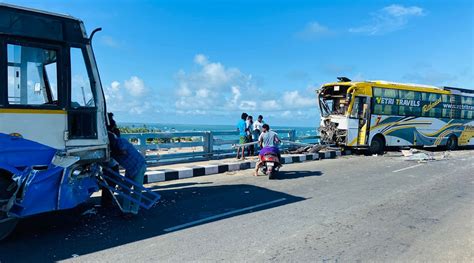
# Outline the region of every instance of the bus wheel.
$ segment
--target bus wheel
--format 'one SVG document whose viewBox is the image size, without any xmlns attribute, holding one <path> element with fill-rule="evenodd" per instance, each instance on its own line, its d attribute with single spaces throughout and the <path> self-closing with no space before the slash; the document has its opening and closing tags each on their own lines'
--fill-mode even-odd
<svg viewBox="0 0 474 263">
<path fill-rule="evenodd" d="M 451 135 L 448 139 L 446 145 L 447 150 L 456 150 L 458 147 L 458 141 L 456 136 L 455 135 Z"/>
<path fill-rule="evenodd" d="M 0 208 L 7 203 L 12 196 L 14 191 L 15 191 L 15 187 L 11 187 L 14 183 L 8 176 L 4 171 L 0 170 Z M 6 212 L 0 210 L 0 241 L 7 237 L 14 229 L 19 219 L 15 218 L 9 217 Z"/>
<path fill-rule="evenodd" d="M 385 143 L 383 136 L 379 135 L 375 135 L 377 136 L 374 136 L 369 147 L 369 152 L 372 154 L 380 154 L 380 155 L 384 153 Z"/>
</svg>

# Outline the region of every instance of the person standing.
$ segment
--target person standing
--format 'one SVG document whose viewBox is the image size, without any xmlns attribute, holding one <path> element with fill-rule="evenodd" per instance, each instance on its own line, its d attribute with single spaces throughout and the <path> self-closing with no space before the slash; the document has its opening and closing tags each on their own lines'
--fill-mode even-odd
<svg viewBox="0 0 474 263">
<path fill-rule="evenodd" d="M 247 129 L 246 120 L 248 116 L 248 114 L 246 113 L 242 113 L 241 116 L 241 118 L 237 124 L 237 130 L 239 133 L 239 144 L 245 144 L 247 141 Z M 243 146 L 239 148 L 237 154 L 237 159 L 239 159 L 239 156 L 241 150 L 242 158 L 243 159 L 244 159 L 245 151 L 245 146 Z"/>
<path fill-rule="evenodd" d="M 253 118 L 250 114 L 247 118 L 246 122 L 247 132 L 247 143 L 253 142 Z M 255 152 L 255 148 L 253 144 L 247 147 L 247 155 L 249 156 L 253 156 Z"/>
<path fill-rule="evenodd" d="M 261 116 L 260 114 L 257 119 L 253 124 L 253 130 L 252 128 L 253 135 L 253 139 L 254 141 L 258 141 L 259 138 L 262 131 L 262 127 L 264 123 L 262 114 Z"/>
<path fill-rule="evenodd" d="M 120 129 L 118 127 L 115 120 L 114 119 L 114 115 L 111 111 L 110 113 L 109 111 L 108 116 L 109 121 L 107 125 L 107 130 L 113 133 L 118 137 L 122 136 L 121 135 Z"/>
</svg>

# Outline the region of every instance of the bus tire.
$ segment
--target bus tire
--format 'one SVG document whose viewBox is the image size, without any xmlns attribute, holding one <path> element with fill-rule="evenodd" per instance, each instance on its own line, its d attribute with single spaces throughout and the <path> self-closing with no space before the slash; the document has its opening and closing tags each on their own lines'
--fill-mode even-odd
<svg viewBox="0 0 474 263">
<path fill-rule="evenodd" d="M 454 151 L 452 150 L 457 150 L 458 146 L 458 140 L 456 136 L 455 135 L 451 135 L 448 139 L 446 143 L 446 146 L 447 150 Z"/>
<path fill-rule="evenodd" d="M 369 147 L 369 152 L 372 154 L 377 154 L 382 155 L 384 152 L 385 144 L 385 140 L 383 136 L 381 135 L 378 135 L 374 136 Z"/>
<path fill-rule="evenodd" d="M 9 174 L 5 170 L 0 170 L 0 200 L 7 200 L 11 198 L 14 193 L 15 189 L 11 187 L 14 182 L 12 180 Z M 0 241 L 6 238 L 13 231 L 17 224 L 19 220 L 18 218 L 9 217 L 6 212 L 0 211 Z M 3 206 L 5 204 L 0 203 L 0 206 Z"/>
</svg>

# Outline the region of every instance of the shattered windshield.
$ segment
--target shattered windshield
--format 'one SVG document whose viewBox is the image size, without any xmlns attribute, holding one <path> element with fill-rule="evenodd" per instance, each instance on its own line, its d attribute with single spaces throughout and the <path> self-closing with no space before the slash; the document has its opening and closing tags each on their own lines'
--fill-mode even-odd
<svg viewBox="0 0 474 263">
<path fill-rule="evenodd" d="M 330 99 L 326 99 L 320 98 L 320 107 L 322 116 L 328 116 L 332 113 L 333 105 L 334 101 Z"/>
<path fill-rule="evenodd" d="M 349 101 L 346 97 L 349 86 L 341 86 L 335 85 L 337 86 L 329 86 L 322 88 L 319 94 L 319 102 L 320 106 L 321 114 L 324 118 L 330 115 L 344 115 L 348 109 Z"/>
</svg>

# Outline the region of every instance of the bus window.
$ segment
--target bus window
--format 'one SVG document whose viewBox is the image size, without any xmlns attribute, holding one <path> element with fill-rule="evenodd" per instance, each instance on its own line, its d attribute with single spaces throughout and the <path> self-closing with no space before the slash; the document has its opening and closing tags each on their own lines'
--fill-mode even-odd
<svg viewBox="0 0 474 263">
<path fill-rule="evenodd" d="M 359 114 L 360 106 L 360 98 L 358 97 L 356 97 L 353 104 L 352 110 L 350 116 L 352 118 L 358 118 Z"/>
<path fill-rule="evenodd" d="M 441 117 L 444 118 L 451 118 L 451 110 L 447 109 L 442 109 L 442 113 Z"/>
<path fill-rule="evenodd" d="M 399 115 L 404 116 L 419 116 L 421 112 L 420 107 L 403 106 L 399 106 Z"/>
<path fill-rule="evenodd" d="M 422 94 L 421 92 L 422 108 L 421 115 L 424 117 L 430 117 L 441 118 L 442 114 L 441 101 L 441 96 L 440 94 L 423 92 Z"/>
<path fill-rule="evenodd" d="M 374 110 L 373 114 L 378 115 L 398 115 L 398 106 L 394 105 L 377 105 L 377 104 L 374 106 Z"/>
<path fill-rule="evenodd" d="M 95 107 L 94 97 L 89 76 L 81 48 L 70 48 L 71 64 L 71 108 L 88 107 Z"/>
<path fill-rule="evenodd" d="M 57 105 L 57 86 L 58 81 L 57 72 L 57 51 L 34 47 L 28 47 L 19 45 L 7 44 L 8 68 L 8 103 L 11 105 Z"/>
<path fill-rule="evenodd" d="M 366 118 L 366 116 L 368 109 L 367 98 L 365 97 L 360 97 L 356 96 L 354 102 L 353 107 L 350 116 L 352 118 L 357 118 L 362 119 Z"/>
<path fill-rule="evenodd" d="M 403 90 L 399 90 L 399 98 L 401 102 L 400 101 L 399 111 L 399 115 L 404 116 L 420 116 L 421 114 L 421 107 L 419 106 L 421 102 L 421 95 L 419 92 L 413 91 Z"/>
<path fill-rule="evenodd" d="M 474 119 L 474 98 L 472 97 L 467 97 L 463 96 L 461 102 L 462 100 L 462 104 L 464 107 L 462 111 L 461 117 L 464 119 Z"/>
</svg>

